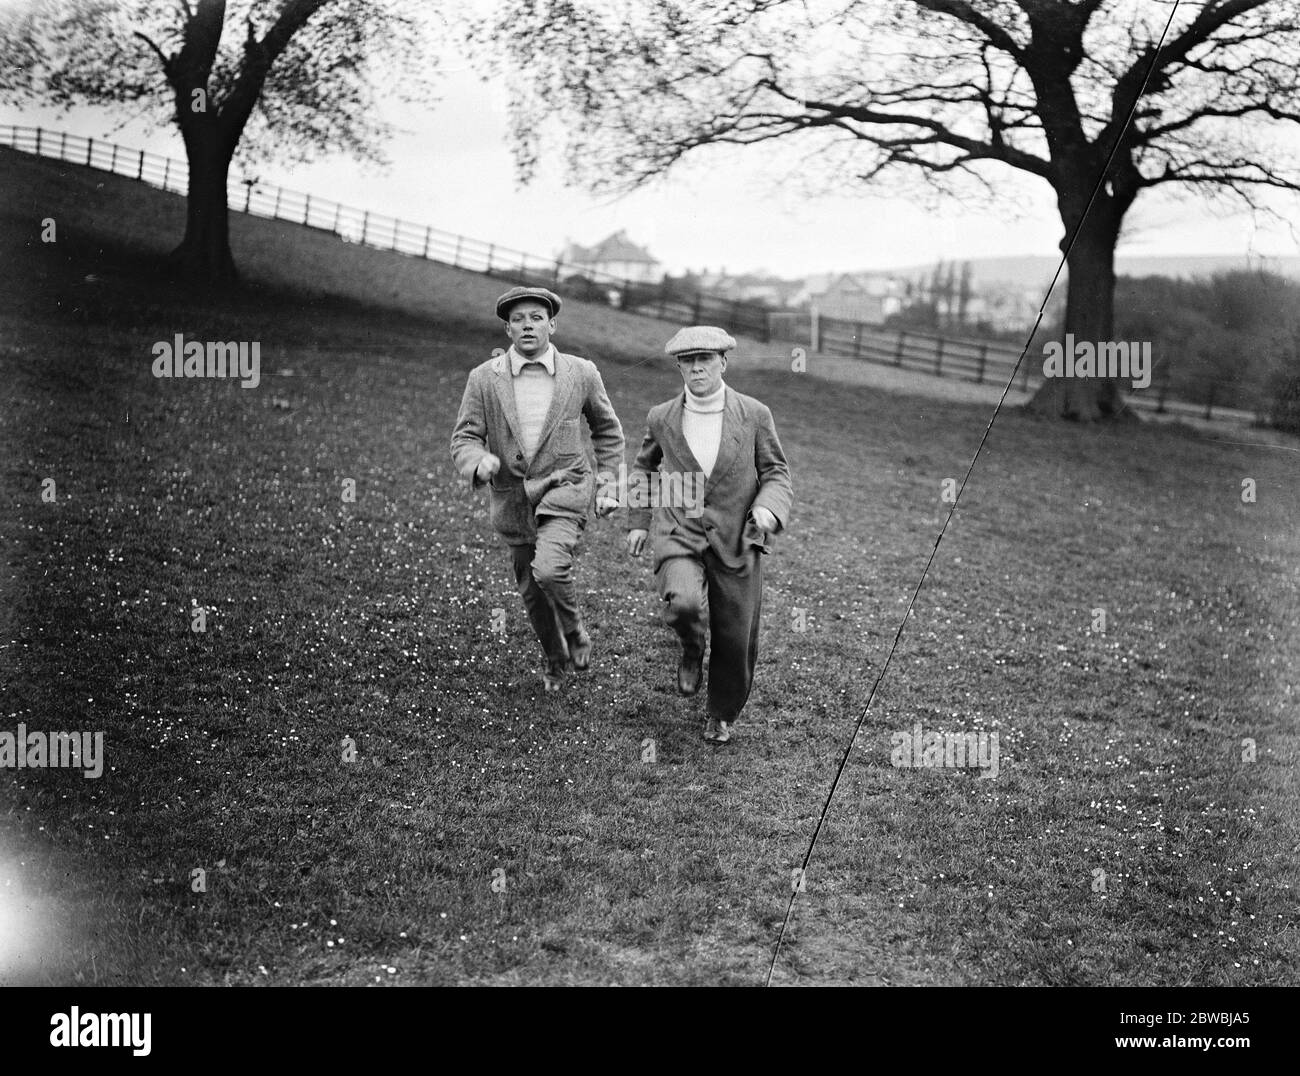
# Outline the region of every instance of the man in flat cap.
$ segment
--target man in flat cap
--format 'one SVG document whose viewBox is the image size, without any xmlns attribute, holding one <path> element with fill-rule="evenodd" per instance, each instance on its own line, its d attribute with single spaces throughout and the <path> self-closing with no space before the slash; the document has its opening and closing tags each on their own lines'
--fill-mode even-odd
<svg viewBox="0 0 1300 1076">
<path fill-rule="evenodd" d="M 545 659 L 544 686 L 548 692 L 562 689 L 570 666 L 581 671 L 589 667 L 592 643 L 581 617 L 573 576 L 574 552 L 595 493 L 597 515 L 604 516 L 618 506 L 617 485 L 608 483 L 598 490 L 580 420 L 586 418 L 599 472 L 615 474 L 623 460 L 624 436 L 596 366 L 589 360 L 559 352 L 550 342 L 562 300 L 547 288 L 515 287 L 498 298 L 496 311 L 512 344 L 509 350 L 477 366 L 469 375 L 450 445 L 454 464 L 474 488 L 489 484 L 491 523 L 510 547 L 515 580 Z"/>
<path fill-rule="evenodd" d="M 737 342 L 719 327 L 697 326 L 679 330 L 664 348 L 675 360 L 686 391 L 651 409 L 632 477 L 646 485 L 655 471 L 664 472 L 658 488 L 674 488 L 664 477 L 678 475 L 677 488 L 689 487 L 688 476 L 703 473 L 703 499 L 689 510 L 675 504 L 630 508 L 628 548 L 633 557 L 641 554 L 653 516 L 653 559 L 658 591 L 666 606 L 666 619 L 682 643 L 677 689 L 686 696 L 699 691 L 707 628 L 711 642 L 704 740 L 717 744 L 729 742 L 731 726 L 749 697 L 756 662 L 762 586 L 761 556 L 769 551 L 774 535 L 785 529 L 793 499 L 790 474 L 769 409 L 759 401 L 728 388 L 723 381 L 728 352 Z"/>
</svg>

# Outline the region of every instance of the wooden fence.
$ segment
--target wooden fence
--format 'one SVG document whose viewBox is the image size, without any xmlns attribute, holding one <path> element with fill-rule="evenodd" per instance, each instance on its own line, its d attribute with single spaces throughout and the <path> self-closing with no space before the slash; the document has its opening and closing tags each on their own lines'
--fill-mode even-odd
<svg viewBox="0 0 1300 1076">
<path fill-rule="evenodd" d="M 823 316 L 818 318 L 818 351 L 824 354 L 858 359 L 939 376 L 953 377 L 981 384 L 1005 385 L 1015 371 L 1015 386 L 1025 393 L 1035 391 L 1043 381 L 1041 345 L 1032 345 L 1017 369 L 1022 347 L 907 330 L 891 330 Z M 1126 392 L 1128 404 L 1139 410 L 1245 423 L 1265 422 L 1269 403 L 1263 400 L 1251 408 L 1225 406 L 1224 400 L 1233 401 L 1235 385 L 1210 379 L 1193 385 L 1196 402 L 1171 397 L 1170 363 L 1156 361 L 1150 386 Z M 811 315 L 804 313 L 774 313 L 770 316 L 772 336 L 811 346 Z"/>
</svg>

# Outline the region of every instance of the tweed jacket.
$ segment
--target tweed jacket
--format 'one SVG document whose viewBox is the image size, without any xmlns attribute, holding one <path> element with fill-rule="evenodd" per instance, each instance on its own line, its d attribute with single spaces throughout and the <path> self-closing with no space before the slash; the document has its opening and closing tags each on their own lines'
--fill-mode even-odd
<svg viewBox="0 0 1300 1076">
<path fill-rule="evenodd" d="M 477 489 L 476 469 L 483 456 L 490 452 L 502 461 L 498 473 L 490 479 L 490 515 L 493 526 L 510 545 L 536 541 L 536 516 L 551 515 L 586 521 L 596 492 L 596 472 L 615 474 L 623 460 L 624 435 L 594 362 L 556 351 L 553 395 L 534 456 L 524 457 L 508 353 L 494 357 L 470 371 L 451 440 L 451 453 L 456 470 Z M 582 475 L 579 482 L 567 482 L 542 493 L 546 477 L 554 471 L 573 468 Z M 582 431 L 582 416 L 586 416 L 597 471 Z M 616 498 L 618 487 L 614 484 L 598 492 Z"/>
<path fill-rule="evenodd" d="M 681 506 L 634 507 L 629 510 L 629 528 L 651 530 L 655 571 L 668 557 L 684 555 L 701 556 L 705 548 L 710 548 L 726 568 L 737 573 L 748 571 L 754 553 L 769 553 L 775 536 L 760 529 L 749 514 L 754 507 L 765 507 L 777 518 L 778 532 L 785 530 L 793 500 L 791 477 L 770 410 L 762 402 L 726 387 L 721 435 L 717 459 L 704 487 L 702 512 L 694 516 Z M 676 474 L 692 474 L 702 471 L 682 433 L 685 392 L 649 410 L 644 438 L 632 470 L 648 475 L 658 470 Z"/>
</svg>

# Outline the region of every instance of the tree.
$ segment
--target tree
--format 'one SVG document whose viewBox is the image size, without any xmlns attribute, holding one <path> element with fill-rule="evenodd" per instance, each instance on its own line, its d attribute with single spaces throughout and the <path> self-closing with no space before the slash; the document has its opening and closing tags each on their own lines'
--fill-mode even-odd
<svg viewBox="0 0 1300 1076">
<path fill-rule="evenodd" d="M 145 103 L 145 116 L 159 126 L 174 122 L 182 136 L 189 168 L 185 235 L 171 257 L 182 273 L 212 283 L 229 283 L 237 277 L 229 243 L 227 189 L 230 165 L 238 149 L 243 159 L 306 161 L 321 153 L 338 152 L 377 162 L 384 160 L 377 148 L 391 129 L 377 117 L 375 102 L 381 89 L 407 100 L 423 98 L 431 65 L 424 44 L 424 23 L 394 0 L 175 0 L 60 0 L 54 3 L 26 3 L 4 15 L 0 27 L 11 61 L 0 70 L 0 99 L 10 102 L 39 99 L 60 105 Z"/>
<path fill-rule="evenodd" d="M 1000 170 L 1013 169 L 1048 182 L 1055 192 L 1068 268 L 1066 330 L 1080 340 L 1109 340 L 1113 327 L 1114 252 L 1126 214 L 1141 192 L 1163 185 L 1239 201 L 1267 212 L 1264 189 L 1300 190 L 1300 173 L 1282 151 L 1255 137 L 1300 121 L 1295 55 L 1300 54 L 1300 20 L 1296 0 L 906 0 L 720 0 L 707 6 L 667 0 L 505 0 L 479 43 L 510 38 L 510 61 L 528 74 L 515 83 L 513 107 L 520 174 L 526 178 L 536 164 L 540 134 L 557 118 L 568 128 L 571 169 L 597 189 L 626 190 L 646 182 L 707 147 L 781 142 L 800 145 L 805 175 L 819 166 L 831 184 L 923 180 L 933 197 L 960 196 L 973 187 L 991 195 Z M 1128 411 L 1117 380 L 1048 380 L 1029 406 L 1043 413 L 1087 421 Z"/>
</svg>

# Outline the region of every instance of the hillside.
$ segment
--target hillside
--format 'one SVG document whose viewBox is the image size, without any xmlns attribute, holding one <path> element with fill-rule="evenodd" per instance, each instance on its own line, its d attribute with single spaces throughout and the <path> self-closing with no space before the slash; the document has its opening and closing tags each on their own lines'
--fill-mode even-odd
<svg viewBox="0 0 1300 1076">
<path fill-rule="evenodd" d="M 513 283 L 507 274 L 498 278 L 344 242 L 332 233 L 289 223 L 231 213 L 231 244 L 242 279 L 258 287 L 293 294 L 299 301 L 313 305 L 347 302 L 390 311 L 418 321 L 439 323 L 450 320 L 482 331 L 485 355 L 506 340 L 494 313 L 494 299 Z M 184 231 L 184 198 L 122 177 L 0 147 L 0 210 L 13 220 L 0 238 L 0 265 L 24 265 L 17 277 L 22 291 L 33 293 L 44 285 L 43 274 L 52 271 L 43 260 L 29 265 L 23 250 L 39 240 L 40 222 L 57 206 L 58 245 L 93 249 L 106 259 L 104 272 L 79 290 L 84 298 L 110 289 L 115 267 L 132 272 L 173 248 Z M 675 328 L 657 320 L 623 313 L 602 305 L 567 301 L 556 345 L 595 359 L 618 354 L 655 362 L 664 359 L 663 344 Z M 752 352 L 766 350 L 752 340 L 742 340 L 742 347 Z"/>
<path fill-rule="evenodd" d="M 53 274 L 72 277 L 58 282 L 69 309 L 84 312 L 111 305 L 121 289 L 128 304 L 137 274 L 157 276 L 159 260 L 178 240 L 184 229 L 184 199 L 129 179 L 0 147 L 0 217 L 0 265 L 21 265 L 17 290 L 6 296 L 9 301 L 50 291 Z M 494 300 L 513 281 L 344 242 L 334 234 L 293 224 L 232 213 L 232 247 L 251 303 L 268 300 L 298 310 L 349 310 L 370 317 L 385 310 L 415 335 L 411 347 L 431 349 L 435 340 L 453 336 L 484 357 L 506 340 L 493 311 Z M 555 341 L 563 349 L 600 361 L 627 361 L 662 370 L 670 386 L 675 373 L 662 352 L 676 325 L 619 311 L 604 305 L 566 299 Z M 992 406 L 999 399 L 999 388 L 820 354 L 809 367 L 810 376 L 877 388 L 887 392 Z M 739 388 L 750 371 L 789 371 L 793 346 L 789 342 L 759 342 L 739 334 L 727 378 Z M 51 206 L 57 206 L 58 241 L 53 250 L 67 253 L 67 259 L 29 257 Z M 72 267 L 84 259 L 96 262 L 95 280 L 86 282 Z M 1018 389 L 1008 397 L 1011 404 L 1024 402 Z M 455 325 L 450 335 L 437 327 Z"/>
</svg>

